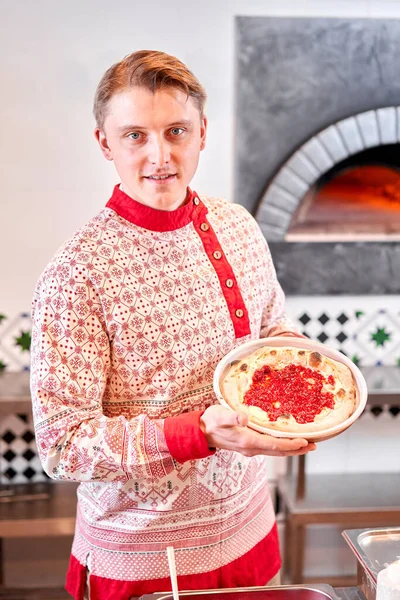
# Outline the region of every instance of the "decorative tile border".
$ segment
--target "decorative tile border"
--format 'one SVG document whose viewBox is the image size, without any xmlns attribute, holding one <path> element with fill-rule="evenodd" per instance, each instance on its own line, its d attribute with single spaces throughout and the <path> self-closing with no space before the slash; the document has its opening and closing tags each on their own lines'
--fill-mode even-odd
<svg viewBox="0 0 400 600">
<path fill-rule="evenodd" d="M 341 351 L 361 366 L 378 365 L 393 365 L 400 366 L 400 296 L 384 297 L 371 297 L 321 296 L 317 297 L 289 296 L 287 300 L 287 312 L 299 329 L 311 339 L 317 340 Z M 21 370 L 29 370 L 30 355 L 29 350 L 31 338 L 31 321 L 28 313 L 20 313 L 10 318 L 0 314 L 0 370 L 16 371 Z"/>
<path fill-rule="evenodd" d="M 17 371 L 22 370 L 28 370 L 30 358 L 29 351 L 31 339 L 31 319 L 29 313 L 19 313 L 10 317 L 0 313 L 0 372 L 3 370 Z"/>
<path fill-rule="evenodd" d="M 299 323 L 304 334 L 311 338 L 331 346 L 342 352 L 357 364 L 364 366 L 373 364 L 380 365 L 400 366 L 400 315 L 393 314 L 383 309 L 373 313 L 367 314 L 359 310 L 351 311 L 339 311 L 332 314 L 325 310 L 318 315 L 310 315 L 307 311 L 299 316 Z"/>
<path fill-rule="evenodd" d="M 0 484 L 13 484 L 31 482 L 38 482 L 48 480 L 47 475 L 43 471 L 37 451 L 34 433 L 34 428 L 31 415 L 25 414 L 10 415 L 1 421 L 0 428 Z"/>
<path fill-rule="evenodd" d="M 355 353 L 353 360 L 358 363 L 364 364 L 389 365 L 400 366 L 400 312 L 394 313 L 381 309 L 371 314 L 367 314 L 357 310 L 357 316 L 358 323 L 352 336 L 352 338 L 344 347 L 345 352 L 351 356 L 352 349 Z"/>
<path fill-rule="evenodd" d="M 369 299 L 365 297 L 322 296 L 316 297 L 294 297 L 287 298 L 287 310 L 289 315 L 302 332 L 310 338 L 321 342 L 344 353 L 358 365 L 363 367 L 380 365 L 395 366 L 400 366 L 400 299 L 396 297 L 387 298 L 383 297 L 377 297 Z"/>
</svg>

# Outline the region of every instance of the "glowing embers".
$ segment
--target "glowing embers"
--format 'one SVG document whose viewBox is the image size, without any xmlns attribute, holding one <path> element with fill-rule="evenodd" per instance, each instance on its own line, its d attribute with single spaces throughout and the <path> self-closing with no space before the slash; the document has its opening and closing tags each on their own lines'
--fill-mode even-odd
<svg viewBox="0 0 400 600">
<path fill-rule="evenodd" d="M 310 241 L 355 240 L 400 240 L 400 168 L 395 165 L 363 164 L 365 165 L 352 165 L 339 169 L 320 180 L 308 191 L 293 217 L 286 239 L 291 241 L 304 240 Z"/>
</svg>

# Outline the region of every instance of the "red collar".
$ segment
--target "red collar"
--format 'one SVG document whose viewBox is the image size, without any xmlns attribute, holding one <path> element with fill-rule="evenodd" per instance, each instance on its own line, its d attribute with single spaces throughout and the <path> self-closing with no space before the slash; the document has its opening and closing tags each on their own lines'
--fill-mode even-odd
<svg viewBox="0 0 400 600">
<path fill-rule="evenodd" d="M 184 205 L 172 211 L 165 211 L 149 207 L 138 202 L 120 190 L 119 185 L 116 185 L 109 201 L 107 202 L 106 207 L 113 210 L 122 217 L 130 222 L 143 228 L 153 231 L 172 231 L 184 227 L 193 221 L 203 211 L 208 212 L 206 207 L 201 201 L 197 194 L 188 187 L 188 193 L 186 201 Z"/>
</svg>

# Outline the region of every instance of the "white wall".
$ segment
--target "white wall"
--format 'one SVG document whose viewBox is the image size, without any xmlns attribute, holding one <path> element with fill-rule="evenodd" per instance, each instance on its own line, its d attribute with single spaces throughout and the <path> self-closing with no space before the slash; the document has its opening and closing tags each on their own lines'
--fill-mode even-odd
<svg viewBox="0 0 400 600">
<path fill-rule="evenodd" d="M 12 314 L 29 309 L 34 284 L 42 269 L 61 243 L 104 205 L 117 179 L 112 167 L 102 158 L 92 135 L 91 105 L 95 88 L 105 69 L 128 53 L 141 48 L 160 49 L 176 55 L 189 65 L 208 90 L 209 141 L 193 186 L 199 191 L 231 198 L 233 186 L 234 92 L 234 15 L 400 17 L 400 0 L 210 0 L 192 2 L 185 0 L 113 0 L 70 0 L 62 3 L 52 0 L 0 0 L 0 43 L 1 79 L 0 112 L 1 117 L 0 154 L 1 221 L 0 228 L 0 313 Z"/>
</svg>

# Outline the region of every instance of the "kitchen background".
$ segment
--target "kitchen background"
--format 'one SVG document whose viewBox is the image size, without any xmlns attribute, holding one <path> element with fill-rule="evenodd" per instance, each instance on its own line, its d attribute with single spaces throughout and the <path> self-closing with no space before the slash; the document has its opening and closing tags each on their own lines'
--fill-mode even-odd
<svg viewBox="0 0 400 600">
<path fill-rule="evenodd" d="M 0 154 L 2 210 L 1 214 L 0 369 L 17 371 L 29 368 L 30 299 L 37 277 L 59 245 L 105 204 L 117 179 L 112 165 L 103 159 L 93 137 L 92 99 L 98 80 L 109 65 L 136 49 L 154 47 L 176 55 L 189 65 L 208 90 L 207 114 L 209 121 L 208 142 L 192 187 L 201 193 L 220 196 L 256 209 L 257 201 L 266 197 L 268 180 L 276 174 L 278 165 L 267 167 L 266 145 L 272 148 L 280 145 L 282 132 L 261 133 L 262 98 L 257 91 L 274 95 L 273 82 L 290 91 L 293 81 L 278 70 L 267 71 L 284 53 L 281 46 L 269 47 L 272 56 L 261 54 L 262 69 L 258 76 L 266 85 L 255 85 L 245 61 L 267 20 L 275 28 L 281 18 L 303 18 L 308 27 L 317 18 L 384 20 L 400 31 L 400 0 L 204 0 L 200 4 L 177 0 L 144 2 L 114 0 L 113 8 L 104 0 L 61 3 L 0 0 L 0 56 L 2 77 Z M 354 258 L 352 279 L 363 280 L 363 287 L 309 288 L 307 293 L 300 285 L 294 289 L 276 245 L 275 260 L 288 292 L 286 309 L 303 333 L 341 350 L 361 365 L 400 365 L 400 269 L 389 269 L 383 285 L 376 285 L 383 263 L 372 269 L 366 248 Z M 307 473 L 388 472 L 400 473 L 400 445 L 398 407 L 370 406 L 358 423 L 340 437 L 323 443 L 307 460 Z M 15 414 L 0 421 L 0 484 L 45 480 L 36 455 L 30 416 Z M 24 540 L 22 553 L 21 542 L 9 541 L 3 545 L 7 584 L 12 585 L 23 564 L 32 584 L 39 581 L 54 585 L 62 581 L 70 540 L 60 539 L 54 543 Z M 307 535 L 306 573 L 316 574 L 329 557 L 332 573 L 349 569 L 338 534 L 318 528 Z M 347 256 L 352 248 L 346 240 L 341 240 L 323 278 L 342 281 L 335 275 L 343 262 L 351 269 Z M 376 84 L 389 86 L 391 106 L 400 106 L 400 86 L 395 78 L 399 62 L 386 52 L 386 59 L 391 66 L 390 79 Z M 377 55 L 366 56 L 359 68 L 358 88 L 376 72 Z M 284 460 L 270 460 L 271 481 L 286 471 Z M 311 113 L 299 104 L 297 119 L 309 119 Z M 371 370 L 373 384 L 379 387 L 379 368 Z M 392 387 L 400 387 L 400 370 L 393 375 Z M 282 125 L 285 115 L 281 107 L 275 107 Z M 324 128 L 318 121 L 309 136 Z M 259 174 L 265 157 L 265 182 Z M 300 74 L 303 89 L 307 88 L 307 77 Z M 266 213 L 261 211 L 260 222 L 267 223 Z M 315 56 L 318 61 L 318 41 L 315 37 Z M 300 139 L 292 143 L 299 146 L 307 139 Z M 275 118 L 273 105 L 268 118 Z M 309 81 L 318 91 L 318 81 Z M 247 72 L 248 79 L 235 76 Z M 288 121 L 288 139 L 292 131 Z M 285 149 L 282 158 L 290 158 Z M 391 242 L 383 236 L 382 244 Z"/>
</svg>

